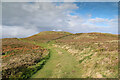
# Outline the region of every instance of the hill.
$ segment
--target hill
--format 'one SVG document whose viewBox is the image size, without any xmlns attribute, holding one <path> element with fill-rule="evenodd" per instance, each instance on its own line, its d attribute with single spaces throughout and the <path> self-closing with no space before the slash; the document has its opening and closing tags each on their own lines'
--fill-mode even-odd
<svg viewBox="0 0 120 80">
<path fill-rule="evenodd" d="M 118 76 L 118 35 L 111 34 L 105 33 L 94 33 L 96 32 L 90 33 L 78 33 L 74 34 L 67 32 L 66 32 L 44 31 L 32 36 L 25 38 L 18 38 L 20 39 L 15 38 L 1 39 L 3 40 L 2 44 L 3 48 L 3 56 L 2 54 L 3 62 L 3 73 L 4 77 L 18 77 L 18 75 L 22 75 L 21 77 L 26 78 L 22 76 L 25 72 L 25 74 L 31 74 L 31 75 L 27 77 L 38 78 L 117 78 Z M 42 59 L 45 59 L 46 63 L 42 69 L 40 65 L 42 61 Z M 22 68 L 26 66 L 28 67 L 24 69 L 25 70 L 15 68 L 12 66 L 22 66 Z M 45 57 L 49 55 L 49 59 L 47 61 Z M 13 72 L 10 74 L 6 73 L 8 72 Z M 13 70 L 18 71 L 14 73 Z M 29 66 L 33 66 L 30 69 Z M 24 73 L 18 73 L 20 71 Z M 34 71 L 32 73 L 31 69 L 32 70 Z"/>
<path fill-rule="evenodd" d="M 51 40 L 58 39 L 58 38 L 67 36 L 72 34 L 73 33 L 65 32 L 61 32 L 63 31 L 58 32 L 52 31 L 43 31 L 45 32 L 41 32 L 35 35 L 25 38 L 22 39 L 31 41 L 40 42 L 49 42 Z"/>
<path fill-rule="evenodd" d="M 82 72 L 82 77 L 86 78 L 87 77 L 95 78 L 108 77 L 110 78 L 117 77 L 118 71 L 117 72 L 118 68 L 118 35 L 111 34 L 105 33 L 80 33 L 76 34 L 62 38 L 63 39 L 56 40 L 56 44 L 53 46 L 60 47 L 67 50 L 71 55 L 75 56 L 77 61 L 79 61 L 79 65 L 77 66 L 81 66 L 83 73 Z"/>
</svg>

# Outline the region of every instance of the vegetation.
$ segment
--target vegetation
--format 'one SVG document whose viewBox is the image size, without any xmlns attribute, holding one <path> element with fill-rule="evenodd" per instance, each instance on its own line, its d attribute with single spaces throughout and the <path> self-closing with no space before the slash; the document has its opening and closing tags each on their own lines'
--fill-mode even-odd
<svg viewBox="0 0 120 80">
<path fill-rule="evenodd" d="M 5 78 L 27 78 L 29 77 L 44 65 L 46 61 L 49 57 L 49 52 L 48 50 L 36 45 L 21 41 L 16 38 L 13 38 L 9 39 L 3 39 L 2 42 L 2 54 L 3 52 L 2 59 L 3 59 L 2 64 L 2 77 Z"/>
<path fill-rule="evenodd" d="M 74 34 L 66 32 L 45 31 L 44 31 L 30 37 L 17 39 L 18 38 L 5 39 L 4 38 L 2 43 L 3 49 L 2 55 L 3 61 L 3 76 L 4 78 L 8 78 L 12 77 L 13 78 L 17 77 L 24 78 L 28 78 L 32 76 L 32 78 L 117 78 L 118 76 L 118 35 L 116 35 L 105 33 L 78 33 Z M 43 64 L 45 66 L 42 68 Z"/>
<path fill-rule="evenodd" d="M 44 42 L 49 42 L 50 40 L 54 40 L 60 38 L 64 36 L 64 37 L 72 34 L 68 32 L 62 32 L 48 31 L 43 31 L 45 32 L 41 32 L 38 34 L 34 35 L 27 38 L 22 38 L 25 40 L 38 42 L 41 43 L 39 42 L 44 43 L 42 42 L 46 43 Z"/>
<path fill-rule="evenodd" d="M 83 68 L 82 71 L 83 72 L 82 75 L 83 78 L 89 77 L 94 78 L 102 78 L 100 77 L 113 78 L 118 77 L 118 37 L 117 35 L 101 33 L 81 33 L 83 34 L 79 34 L 71 35 L 67 37 L 57 40 L 56 41 L 56 45 L 54 46 L 60 47 L 67 50 L 70 53 L 74 56 L 76 57 L 76 58 L 79 62 L 80 64 L 78 65 L 82 67 L 80 68 Z"/>
</svg>

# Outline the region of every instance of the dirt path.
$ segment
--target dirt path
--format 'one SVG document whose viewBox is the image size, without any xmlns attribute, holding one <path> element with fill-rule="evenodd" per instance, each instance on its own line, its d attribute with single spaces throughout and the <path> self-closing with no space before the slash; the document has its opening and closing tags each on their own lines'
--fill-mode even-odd
<svg viewBox="0 0 120 80">
<path fill-rule="evenodd" d="M 49 60 L 48 61 L 41 70 L 40 70 L 35 74 L 31 77 L 34 78 L 80 78 L 81 76 L 81 69 L 79 65 L 78 67 L 79 62 L 76 61 L 75 57 L 71 55 L 65 50 L 64 49 L 55 47 L 49 44 L 50 45 L 44 45 L 38 44 L 41 46 L 43 46 L 51 50 L 51 55 Z"/>
</svg>

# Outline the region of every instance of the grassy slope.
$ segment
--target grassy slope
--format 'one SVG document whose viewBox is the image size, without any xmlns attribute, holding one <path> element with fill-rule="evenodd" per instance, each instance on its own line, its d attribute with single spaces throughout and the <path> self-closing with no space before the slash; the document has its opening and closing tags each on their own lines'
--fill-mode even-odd
<svg viewBox="0 0 120 80">
<path fill-rule="evenodd" d="M 52 78 L 60 77 L 64 78 L 77 77 L 81 78 L 80 77 L 84 78 L 88 77 L 97 78 L 106 77 L 113 78 L 117 77 L 118 71 L 117 73 L 118 67 L 118 63 L 117 65 L 118 60 L 117 55 L 118 57 L 117 53 L 118 49 L 117 48 L 117 39 L 118 41 L 117 35 L 108 34 L 104 33 L 86 33 L 82 34 L 75 34 L 64 37 L 58 38 L 59 39 L 54 39 L 55 42 L 54 45 L 50 46 L 49 49 L 52 50 L 52 55 L 50 61 L 45 65 L 43 69 L 38 72 L 38 73 L 33 76 L 33 78 L 40 77 L 38 78 L 49 77 L 54 77 Z M 62 64 L 64 64 L 63 65 L 56 69 L 55 66 L 55 65 L 59 65 L 60 64 L 59 63 Z M 63 57 L 58 55 L 60 53 L 65 53 L 64 58 Z M 65 72 L 64 69 L 69 70 Z M 66 59 L 63 61 L 62 63 L 62 59 Z M 57 63 L 57 61 L 59 61 L 61 62 Z M 68 63 L 70 64 L 65 64 Z M 57 58 L 54 58 L 55 57 Z M 53 65 L 50 65 L 51 64 Z M 75 68 L 77 69 L 74 69 Z"/>
<path fill-rule="evenodd" d="M 97 78 L 95 77 L 99 78 L 104 77 L 113 78 L 118 77 L 118 36 L 116 35 L 101 33 L 85 33 L 83 34 L 77 34 L 73 35 L 57 40 L 56 41 L 57 47 L 60 47 L 67 50 L 71 55 L 75 56 L 78 61 L 80 62 L 79 67 L 80 65 L 83 69 L 81 70 L 85 71 L 82 73 L 82 77 L 88 77 Z"/>
<path fill-rule="evenodd" d="M 80 77 L 81 69 L 80 71 L 80 67 L 76 67 L 76 65 L 80 62 L 76 61 L 75 57 L 72 56 L 67 52 L 61 48 L 57 48 L 52 45 L 52 44 L 56 43 L 51 41 L 65 37 L 67 36 L 65 35 L 70 35 L 72 34 L 65 32 L 63 35 L 63 32 L 45 32 L 43 33 L 37 34 L 36 36 L 32 36 L 32 40 L 27 40 L 30 38 L 26 39 L 22 39 L 22 40 L 38 45 L 48 49 L 50 49 L 51 53 L 50 58 L 49 60 L 43 68 L 34 75 L 33 74 L 32 78 L 43 78 L 50 77 L 54 78 L 58 77 L 56 78 L 60 77 L 58 78 L 63 77 L 63 78 L 70 77 Z M 43 34 L 42 36 L 48 35 L 49 37 L 50 38 L 46 38 L 44 39 L 48 42 L 46 43 L 41 43 L 41 37 L 38 38 L 38 41 L 36 41 L 36 37 L 37 35 L 41 36 L 39 35 Z M 57 37 L 53 35 L 58 34 L 56 35 L 59 35 Z M 50 35 L 51 33 L 52 35 Z M 79 75 L 77 75 L 78 73 Z"/>
<path fill-rule="evenodd" d="M 44 43 L 43 42 L 45 43 L 50 41 L 53 40 L 63 37 L 65 37 L 69 35 L 71 35 L 71 33 L 67 32 L 62 32 L 48 31 L 43 31 L 45 32 L 41 32 L 35 35 L 25 38 L 22 39 L 25 40 L 38 42 Z"/>
<path fill-rule="evenodd" d="M 49 31 L 45 31 L 47 32 L 42 32 L 33 36 L 26 38 L 21 39 L 21 40 L 29 42 L 38 46 L 41 46 L 45 48 L 50 50 L 51 56 L 50 54 L 50 58 L 44 67 L 40 70 L 34 75 L 33 74 L 32 78 L 83 78 L 90 77 L 95 78 L 108 77 L 112 78 L 117 77 L 117 55 L 117 40 L 118 40 L 116 35 L 109 34 L 95 33 L 83 33 L 73 34 L 65 32 L 59 32 Z"/>
<path fill-rule="evenodd" d="M 60 48 L 53 47 L 52 44 L 48 44 L 48 46 L 46 48 L 50 49 L 52 54 L 51 55 L 50 59 L 49 60 L 44 67 L 40 70 L 34 75 L 33 74 L 32 78 L 76 78 L 76 77 L 80 78 L 81 77 L 80 73 L 81 75 L 81 69 L 80 67 L 76 67 L 79 62 L 77 61 L 76 61 L 75 57 L 74 57 L 71 55 L 66 51 Z M 42 45 L 38 43 L 37 45 L 41 45 L 42 47 Z"/>
</svg>

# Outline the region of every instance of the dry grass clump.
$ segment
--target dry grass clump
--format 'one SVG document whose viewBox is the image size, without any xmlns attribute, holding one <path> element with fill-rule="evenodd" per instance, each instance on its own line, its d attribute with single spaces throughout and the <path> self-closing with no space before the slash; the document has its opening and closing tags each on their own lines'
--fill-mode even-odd
<svg viewBox="0 0 120 80">
<path fill-rule="evenodd" d="M 59 47 L 60 47 L 67 50 L 70 53 L 74 56 L 75 56 L 78 61 L 79 61 L 79 65 L 77 66 L 81 66 L 83 68 L 82 70 L 83 74 L 82 77 L 87 78 L 85 77 L 98 78 L 104 78 L 102 77 L 110 78 L 114 78 L 118 77 L 118 37 L 119 36 L 110 34 L 104 33 L 81 33 L 83 34 L 79 34 L 71 35 L 67 37 L 63 38 L 59 40 L 56 40 L 57 45 L 53 45 Z"/>
</svg>

